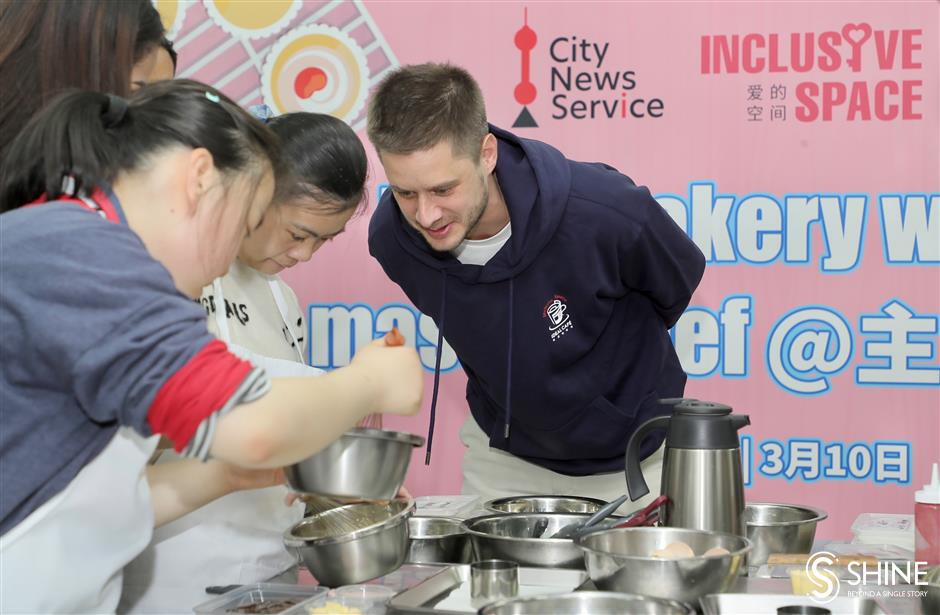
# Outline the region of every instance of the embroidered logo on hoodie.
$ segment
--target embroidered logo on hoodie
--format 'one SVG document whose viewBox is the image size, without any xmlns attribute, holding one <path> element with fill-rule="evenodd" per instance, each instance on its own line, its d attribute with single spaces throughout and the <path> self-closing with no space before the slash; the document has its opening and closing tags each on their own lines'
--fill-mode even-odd
<svg viewBox="0 0 940 615">
<path fill-rule="evenodd" d="M 550 335 L 553 342 L 557 340 L 573 327 L 570 316 L 567 312 L 567 299 L 563 296 L 555 294 L 553 298 L 544 305 L 542 312 L 542 316 L 548 320 L 548 326 Z"/>
</svg>

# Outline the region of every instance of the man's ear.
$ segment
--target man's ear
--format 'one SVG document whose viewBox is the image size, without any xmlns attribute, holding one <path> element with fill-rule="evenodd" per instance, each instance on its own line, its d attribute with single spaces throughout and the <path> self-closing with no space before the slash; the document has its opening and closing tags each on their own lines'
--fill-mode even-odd
<svg viewBox="0 0 940 615">
<path fill-rule="evenodd" d="M 212 155 L 206 148 L 195 148 L 190 153 L 187 160 L 186 179 L 187 214 L 194 215 L 199 204 L 207 192 L 213 188 L 218 179 Z"/>
<path fill-rule="evenodd" d="M 481 147 L 481 153 L 480 160 L 486 174 L 492 173 L 495 168 L 497 162 L 498 152 L 498 143 L 496 137 L 491 133 L 487 133 L 483 140 Z"/>
</svg>

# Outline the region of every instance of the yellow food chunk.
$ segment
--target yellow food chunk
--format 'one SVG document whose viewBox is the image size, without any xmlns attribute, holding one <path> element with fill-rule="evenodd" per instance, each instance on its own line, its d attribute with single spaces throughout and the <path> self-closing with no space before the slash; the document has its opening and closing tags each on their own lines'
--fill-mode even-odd
<svg viewBox="0 0 940 615">
<path fill-rule="evenodd" d="M 796 595 L 811 595 L 815 592 L 825 594 L 833 588 L 838 586 L 838 577 L 834 571 L 827 569 L 817 569 L 814 575 L 808 574 L 805 568 L 790 569 L 791 587 L 792 593 Z M 828 584 L 826 578 L 820 577 L 828 577 Z"/>
<path fill-rule="evenodd" d="M 312 608 L 308 608 L 308 615 L 362 615 L 363 612 L 359 609 L 355 607 L 348 607 L 336 602 L 326 602 L 324 605 Z"/>
</svg>

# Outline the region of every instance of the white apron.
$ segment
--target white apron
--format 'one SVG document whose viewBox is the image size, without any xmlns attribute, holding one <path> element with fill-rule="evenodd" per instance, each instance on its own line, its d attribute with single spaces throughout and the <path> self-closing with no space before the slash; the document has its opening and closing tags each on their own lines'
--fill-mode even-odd
<svg viewBox="0 0 940 615">
<path fill-rule="evenodd" d="M 144 471 L 147 462 L 159 442 L 158 435 L 145 438 L 129 428 L 121 427 L 101 453 L 80 471 L 67 487 L 0 538 L 0 613 L 95 613 L 114 612 L 120 597 L 123 567 L 145 548 L 153 531 L 153 511 Z"/>
<path fill-rule="evenodd" d="M 289 507 L 284 502 L 288 490 L 283 485 L 264 489 L 237 492 L 224 496 L 189 514 L 155 530 L 152 544 L 125 570 L 124 591 L 118 611 L 140 613 L 191 613 L 193 606 L 212 598 L 204 592 L 207 586 L 252 583 L 262 581 L 283 571 L 295 563 L 294 557 L 285 550 L 282 540 L 283 531 L 303 518 L 304 506 L 300 501 Z M 232 343 L 224 307 L 225 301 L 220 281 L 213 282 L 217 305 L 215 315 L 219 338 L 226 342 L 230 351 L 264 369 L 270 377 L 317 376 L 323 371 L 305 365 L 299 346 L 295 346 L 298 362 L 268 357 Z M 284 324 L 291 333 L 286 301 L 276 280 L 271 279 L 269 285 Z M 158 464 L 179 458 L 172 451 L 164 451 Z"/>
</svg>

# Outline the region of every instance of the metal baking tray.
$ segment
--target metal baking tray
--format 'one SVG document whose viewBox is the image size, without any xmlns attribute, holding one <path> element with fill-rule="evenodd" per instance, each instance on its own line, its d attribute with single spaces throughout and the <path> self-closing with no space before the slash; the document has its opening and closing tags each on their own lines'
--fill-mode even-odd
<svg viewBox="0 0 940 615">
<path fill-rule="evenodd" d="M 432 577 L 392 598 L 387 604 L 387 615 L 462 615 L 478 612 L 470 605 L 469 591 L 470 565 L 455 565 L 449 567 Z M 519 567 L 519 596 L 569 592 L 583 587 L 588 579 L 585 571 L 579 570 Z"/>
<path fill-rule="evenodd" d="M 859 597 L 853 598 L 840 596 L 825 604 L 816 603 L 811 597 L 788 594 L 756 594 L 727 593 L 723 594 L 711 594 L 700 599 L 704 615 L 752 615 L 758 613 L 773 614 L 780 607 L 792 605 L 801 605 L 822 607 L 830 610 L 833 615 L 885 615 L 886 611 L 873 599 Z"/>
</svg>

